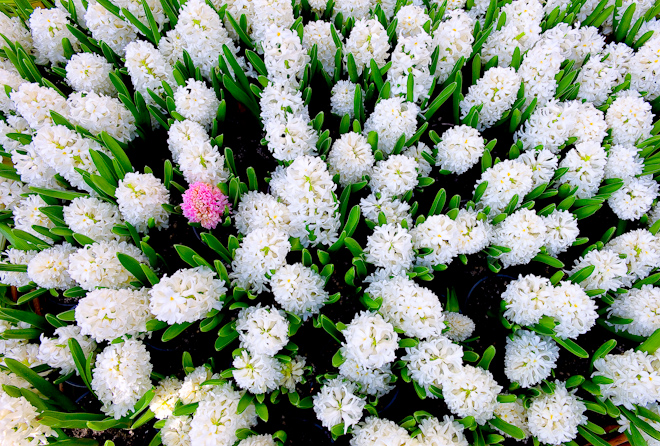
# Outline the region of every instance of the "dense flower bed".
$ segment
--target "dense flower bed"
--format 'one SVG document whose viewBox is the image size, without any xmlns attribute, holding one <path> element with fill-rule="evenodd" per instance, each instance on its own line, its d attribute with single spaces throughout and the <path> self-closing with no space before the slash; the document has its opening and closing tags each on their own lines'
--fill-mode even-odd
<svg viewBox="0 0 660 446">
<path fill-rule="evenodd" d="M 660 170 L 660 121 L 654 121 L 660 100 L 660 2 L 621 0 L 442 0 L 294 0 L 58 0 L 34 6 L 19 0 L 0 17 L 0 156 L 0 231 L 3 249 L 0 274 L 0 445 L 125 443 L 173 446 L 273 446 L 291 443 L 416 446 L 512 443 L 605 446 L 616 430 L 633 446 L 660 445 L 660 235 L 659 187 L 655 176 Z M 134 440 L 117 433 L 131 429 Z"/>
</svg>

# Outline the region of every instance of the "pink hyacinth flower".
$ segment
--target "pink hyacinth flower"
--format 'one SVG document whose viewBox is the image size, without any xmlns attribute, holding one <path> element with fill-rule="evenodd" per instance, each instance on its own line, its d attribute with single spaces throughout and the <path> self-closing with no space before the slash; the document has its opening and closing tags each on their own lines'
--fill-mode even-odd
<svg viewBox="0 0 660 446">
<path fill-rule="evenodd" d="M 199 223 L 206 229 L 214 229 L 221 221 L 226 206 L 230 206 L 227 198 L 220 190 L 217 186 L 201 182 L 194 182 L 184 194 L 182 208 L 184 216 L 191 222 L 195 223 Z"/>
</svg>

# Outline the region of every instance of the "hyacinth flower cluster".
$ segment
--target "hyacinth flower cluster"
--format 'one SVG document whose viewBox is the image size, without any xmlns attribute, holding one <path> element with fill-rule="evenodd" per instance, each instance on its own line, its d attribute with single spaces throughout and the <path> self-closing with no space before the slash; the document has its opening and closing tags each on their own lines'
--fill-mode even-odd
<svg viewBox="0 0 660 446">
<path fill-rule="evenodd" d="M 121 443 L 123 430 L 131 430 L 132 444 L 176 446 L 282 446 L 286 444 L 392 445 L 403 446 L 514 444 L 557 445 L 660 444 L 660 19 L 660 1 L 604 0 L 379 0 L 186 0 L 45 0 L 37 6 L 21 0 L 0 8 L 0 445 Z"/>
</svg>

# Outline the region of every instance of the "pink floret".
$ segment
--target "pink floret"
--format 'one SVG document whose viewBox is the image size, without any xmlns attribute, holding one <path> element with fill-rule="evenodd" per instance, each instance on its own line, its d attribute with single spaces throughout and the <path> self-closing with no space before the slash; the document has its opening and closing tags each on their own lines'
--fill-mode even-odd
<svg viewBox="0 0 660 446">
<path fill-rule="evenodd" d="M 190 222 L 199 223 L 206 229 L 214 229 L 221 221 L 226 206 L 230 207 L 227 197 L 223 194 L 217 186 L 201 182 L 194 182 L 183 195 L 183 203 L 181 207 L 184 215 Z"/>
</svg>

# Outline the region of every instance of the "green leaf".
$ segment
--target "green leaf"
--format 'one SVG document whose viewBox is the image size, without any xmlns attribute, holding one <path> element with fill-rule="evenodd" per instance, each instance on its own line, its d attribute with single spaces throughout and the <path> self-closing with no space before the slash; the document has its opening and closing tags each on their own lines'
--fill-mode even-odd
<svg viewBox="0 0 660 446">
<path fill-rule="evenodd" d="M 660 422 L 660 415 L 659 415 L 652 411 L 642 406 L 637 406 L 637 414 L 642 417 L 647 418 L 655 422 Z"/>
<path fill-rule="evenodd" d="M 40 376 L 28 367 L 21 363 L 11 358 L 5 358 L 5 364 L 12 372 L 28 381 L 34 387 L 45 396 L 49 398 L 54 402 L 63 408 L 68 411 L 74 411 L 78 408 L 76 404 L 63 394 L 52 384 Z"/>
<path fill-rule="evenodd" d="M 224 317 L 223 313 L 218 313 L 212 317 L 208 317 L 200 322 L 200 332 L 207 332 L 212 330 L 218 326 L 222 321 Z"/>
<path fill-rule="evenodd" d="M 517 400 L 517 396 L 516 395 L 506 394 L 499 394 L 497 397 L 497 401 L 501 403 L 512 403 L 516 401 Z"/>
<path fill-rule="evenodd" d="M 447 195 L 444 188 L 438 191 L 435 198 L 429 211 L 428 216 L 437 215 L 442 213 L 446 200 Z"/>
<path fill-rule="evenodd" d="M 101 132 L 100 136 L 106 148 L 111 152 L 118 164 L 122 172 L 116 172 L 122 180 L 126 173 L 133 172 L 133 168 L 129 159 L 121 145 L 118 141 L 106 132 Z"/>
<path fill-rule="evenodd" d="M 593 355 L 591 359 L 589 371 L 593 371 L 593 364 L 597 359 L 604 358 L 609 352 L 615 348 L 617 344 L 616 340 L 612 339 L 607 341 L 596 350 Z"/>
<path fill-rule="evenodd" d="M 92 245 L 97 242 L 96 241 L 82 234 L 77 233 L 73 233 L 73 238 L 82 246 L 88 245 Z"/>
<path fill-rule="evenodd" d="M 331 335 L 337 342 L 341 343 L 343 336 L 334 323 L 325 315 L 322 314 L 317 317 L 323 329 Z"/>
<path fill-rule="evenodd" d="M 333 355 L 332 360 L 332 366 L 336 368 L 340 367 L 346 360 L 341 354 L 341 350 L 337 350 L 337 352 Z"/>
<path fill-rule="evenodd" d="M 193 323 L 191 322 L 183 322 L 185 323 L 175 324 L 169 327 L 163 334 L 161 339 L 163 342 L 167 342 L 173 339 L 183 332 L 187 328 Z"/>
<path fill-rule="evenodd" d="M 68 343 L 69 348 L 77 370 L 79 375 L 91 393 L 95 395 L 95 393 L 91 386 L 91 383 L 88 379 L 86 372 L 86 363 L 87 361 L 83 351 L 78 341 L 74 338 L 69 338 Z"/>
<path fill-rule="evenodd" d="M 93 430 L 98 431 L 104 431 L 109 429 L 116 428 L 121 429 L 130 427 L 130 421 L 124 418 L 122 419 L 107 418 L 101 421 L 87 421 L 87 427 Z"/>
<path fill-rule="evenodd" d="M 215 351 L 219 351 L 223 349 L 240 336 L 239 335 L 238 333 L 234 331 L 234 332 L 226 336 L 220 337 L 217 338 L 215 344 Z"/>
<path fill-rule="evenodd" d="M 142 0 L 143 8 L 148 21 L 152 36 L 153 36 L 155 46 L 158 47 L 159 42 L 161 37 L 158 25 L 156 22 L 152 12 L 146 0 Z"/>
<path fill-rule="evenodd" d="M 514 438 L 521 440 L 525 438 L 525 433 L 519 428 L 503 420 L 497 416 L 489 421 L 492 426 L 509 435 Z"/>
<path fill-rule="evenodd" d="M 132 429 L 136 429 L 142 426 L 150 421 L 154 418 L 155 418 L 155 413 L 150 410 L 148 410 L 141 416 L 132 424 L 130 428 Z"/>
<path fill-rule="evenodd" d="M 639 351 L 645 352 L 651 355 L 655 353 L 655 352 L 660 346 L 660 329 L 656 329 L 646 340 L 642 344 L 638 346 L 636 350 Z"/>
<path fill-rule="evenodd" d="M 607 413 L 606 409 L 603 405 L 587 401 L 583 401 L 588 410 L 595 412 L 601 415 L 606 415 Z"/>
<path fill-rule="evenodd" d="M 362 255 L 363 251 L 360 245 L 354 239 L 350 237 L 346 237 L 344 241 L 345 246 L 346 246 L 354 257 L 358 257 Z"/>
<path fill-rule="evenodd" d="M 412 338 L 406 338 L 399 340 L 399 348 L 412 348 L 416 347 L 419 343 L 420 342 L 416 339 Z"/>
<path fill-rule="evenodd" d="M 158 43 L 150 28 L 145 25 L 134 15 L 126 8 L 121 8 L 122 15 L 131 23 L 137 28 L 139 32 L 143 34 L 147 39 L 157 47 Z"/>
<path fill-rule="evenodd" d="M 257 402 L 255 405 L 256 412 L 259 417 L 260 418 L 265 422 L 267 422 L 269 418 L 268 410 L 266 404 Z"/>
<path fill-rule="evenodd" d="M 245 392 L 240 399 L 238 405 L 236 412 L 241 415 L 253 402 L 255 398 L 255 395 L 249 392 Z"/>
<path fill-rule="evenodd" d="M 197 256 L 202 257 L 192 249 L 184 245 L 176 244 L 173 246 L 183 261 L 189 264 L 190 266 L 195 267 L 199 266 L 197 262 L 192 257 Z"/>
<path fill-rule="evenodd" d="M 39 422 L 44 425 L 54 428 L 83 429 L 87 428 L 87 421 L 100 421 L 106 418 L 106 416 L 102 414 L 88 413 L 73 413 L 61 412 L 50 410 L 45 410 L 38 417 Z M 61 442 L 53 443 L 49 444 L 56 444 Z"/>
<path fill-rule="evenodd" d="M 206 244 L 213 250 L 221 256 L 226 263 L 231 263 L 232 259 L 230 251 L 213 235 L 209 233 L 202 233 L 201 235 L 202 241 Z M 192 255 L 190 255 L 190 259 L 192 262 Z M 188 253 L 185 254 L 188 255 Z"/>
<path fill-rule="evenodd" d="M 332 427 L 330 431 L 333 436 L 336 437 L 343 435 L 345 430 L 344 423 L 340 423 Z"/>
<path fill-rule="evenodd" d="M 583 438 L 588 441 L 591 445 L 596 446 L 610 446 L 610 444 L 598 436 L 592 433 L 588 430 L 582 426 L 578 426 L 578 431 Z"/>
<path fill-rule="evenodd" d="M 75 321 L 75 310 L 69 310 L 64 312 L 60 313 L 56 316 L 57 318 L 58 319 L 62 321 L 69 322 Z"/>
<path fill-rule="evenodd" d="M 50 328 L 45 318 L 29 311 L 17 310 L 10 308 L 0 308 L 0 319 L 16 323 L 20 322 L 24 322 L 33 326 L 41 329 L 46 330 Z"/>
<path fill-rule="evenodd" d="M 189 415 L 195 412 L 199 404 L 200 403 L 192 403 L 186 405 L 180 406 L 174 410 L 172 415 L 177 416 Z"/>
<path fill-rule="evenodd" d="M 569 280 L 573 282 L 574 283 L 578 284 L 585 280 L 592 274 L 595 269 L 595 265 L 591 265 L 581 269 L 569 277 Z"/>
<path fill-rule="evenodd" d="M 636 4 L 632 3 L 626 10 L 619 21 L 614 32 L 614 37 L 615 41 L 620 42 L 624 40 L 628 33 L 630 29 L 631 22 L 636 8 Z"/>
<path fill-rule="evenodd" d="M 121 264 L 140 282 L 145 285 L 149 283 L 149 282 L 141 267 L 141 264 L 137 260 L 130 256 L 121 252 L 117 252 L 116 255 Z"/>
<path fill-rule="evenodd" d="M 18 298 L 17 303 L 18 304 L 20 305 L 31 301 L 48 292 L 48 289 L 40 288 L 25 294 Z"/>
<path fill-rule="evenodd" d="M 477 367 L 479 367 L 487 371 L 489 367 L 491 362 L 494 357 L 496 352 L 495 347 L 491 344 L 484 352 L 481 358 L 477 364 Z"/>
<path fill-rule="evenodd" d="M 562 268 L 565 266 L 564 263 L 553 257 L 549 256 L 550 255 L 540 253 L 535 256 L 532 260 L 538 261 L 546 264 L 552 267 L 557 268 Z"/>
<path fill-rule="evenodd" d="M 346 231 L 346 236 L 349 237 L 354 233 L 360 220 L 361 209 L 359 205 L 354 205 L 349 213 L 348 218 L 344 227 L 342 231 Z"/>
<path fill-rule="evenodd" d="M 476 362 L 479 360 L 479 356 L 476 352 L 470 351 L 464 351 L 463 358 L 464 361 L 469 362 Z"/>
<path fill-rule="evenodd" d="M 429 106 L 428 110 L 425 112 L 424 117 L 428 122 L 448 98 L 451 97 L 455 90 L 457 86 L 457 82 L 452 82 L 440 92 L 438 96 L 433 100 Z"/>
<path fill-rule="evenodd" d="M 573 341 L 569 339 L 562 339 L 556 336 L 551 336 L 557 343 L 561 345 L 565 348 L 570 352 L 579 357 L 585 359 L 589 358 L 589 354 L 581 347 Z"/>
<path fill-rule="evenodd" d="M 38 329 L 30 328 L 21 328 L 19 329 L 9 329 L 5 330 L 2 334 L 2 339 L 22 339 L 27 340 L 34 339 L 38 339 L 42 333 L 42 331 Z"/>
<path fill-rule="evenodd" d="M 89 195 L 86 193 L 81 193 L 70 191 L 53 190 L 51 189 L 36 187 L 29 187 L 30 191 L 49 197 L 65 200 L 72 200 L 79 197 L 86 197 Z"/>
<path fill-rule="evenodd" d="M 230 23 L 236 32 L 242 42 L 246 44 L 249 49 L 254 49 L 254 44 L 252 40 L 243 29 L 236 21 L 229 11 L 225 11 L 225 17 Z"/>
<path fill-rule="evenodd" d="M 90 150 L 90 155 L 101 176 L 109 183 L 116 188 L 117 186 L 118 176 L 114 169 L 114 166 L 111 159 L 105 154 L 99 151 L 95 150 Z"/>
</svg>

